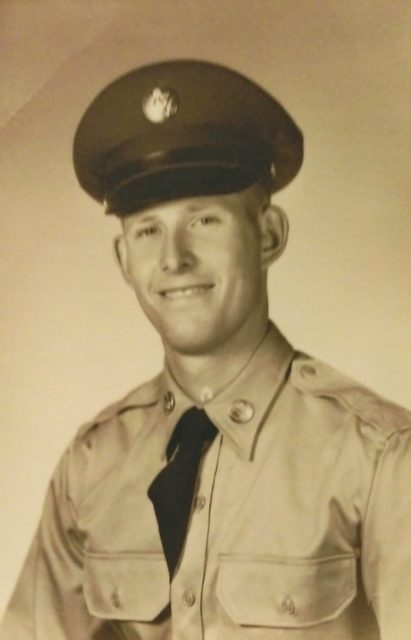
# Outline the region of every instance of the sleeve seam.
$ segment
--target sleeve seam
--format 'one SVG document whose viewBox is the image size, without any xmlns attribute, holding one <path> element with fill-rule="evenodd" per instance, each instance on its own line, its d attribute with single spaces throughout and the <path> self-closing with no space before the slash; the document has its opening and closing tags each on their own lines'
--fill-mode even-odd
<svg viewBox="0 0 411 640">
<path fill-rule="evenodd" d="M 371 509 L 377 482 L 382 470 L 384 456 L 393 435 L 398 434 L 398 431 L 395 431 L 387 437 L 384 445 L 378 454 L 373 475 L 371 482 L 365 509 L 363 521 L 362 536 L 363 543 L 361 556 L 362 576 L 365 592 L 368 600 L 370 603 L 375 595 L 371 590 L 368 577 L 365 568 L 367 565 L 366 559 L 369 552 L 369 538 L 367 535 L 367 530 L 369 526 L 369 521 Z"/>
</svg>

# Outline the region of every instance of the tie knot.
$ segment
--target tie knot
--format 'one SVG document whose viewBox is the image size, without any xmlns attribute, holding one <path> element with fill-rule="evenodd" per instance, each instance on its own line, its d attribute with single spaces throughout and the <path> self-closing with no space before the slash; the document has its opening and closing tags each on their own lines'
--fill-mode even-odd
<svg viewBox="0 0 411 640">
<path fill-rule="evenodd" d="M 203 409 L 199 409 L 195 407 L 192 407 L 184 413 L 178 422 L 167 446 L 167 459 L 170 460 L 177 448 L 182 451 L 186 450 L 191 453 L 200 452 L 205 442 L 212 442 L 217 432 L 216 428 Z"/>
</svg>

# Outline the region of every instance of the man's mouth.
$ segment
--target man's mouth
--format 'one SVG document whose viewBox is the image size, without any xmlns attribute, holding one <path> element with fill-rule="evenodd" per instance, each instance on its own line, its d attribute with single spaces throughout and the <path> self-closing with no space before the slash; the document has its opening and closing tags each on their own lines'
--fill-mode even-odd
<svg viewBox="0 0 411 640">
<path fill-rule="evenodd" d="M 189 298 L 197 296 L 202 295 L 214 287 L 214 284 L 200 284 L 202 285 L 189 286 L 185 287 L 164 289 L 159 291 L 160 296 L 164 298 L 172 300 L 175 299 L 180 299 Z"/>
</svg>

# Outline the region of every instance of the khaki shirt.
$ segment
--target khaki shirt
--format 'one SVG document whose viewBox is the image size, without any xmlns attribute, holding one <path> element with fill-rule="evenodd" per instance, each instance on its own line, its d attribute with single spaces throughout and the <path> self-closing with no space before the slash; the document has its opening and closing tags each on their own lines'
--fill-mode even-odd
<svg viewBox="0 0 411 640">
<path fill-rule="evenodd" d="M 320 362 L 296 353 L 272 325 L 257 353 L 233 383 L 203 406 L 220 432 L 203 458 L 184 550 L 171 587 L 153 508 L 146 489 L 166 463 L 165 449 L 176 422 L 193 402 L 181 391 L 167 371 L 135 391 L 82 428 L 63 457 L 52 479 L 39 529 L 4 620 L 0 637 L 4 640 L 104 640 L 119 638 L 134 640 L 328 640 L 409 640 L 411 633 L 411 417 L 408 412 L 384 400 Z"/>
</svg>

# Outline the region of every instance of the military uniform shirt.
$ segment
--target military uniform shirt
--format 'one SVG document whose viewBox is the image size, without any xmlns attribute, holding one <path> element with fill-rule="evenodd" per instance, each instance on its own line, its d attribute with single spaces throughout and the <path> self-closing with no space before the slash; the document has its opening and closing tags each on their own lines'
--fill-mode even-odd
<svg viewBox="0 0 411 640">
<path fill-rule="evenodd" d="M 203 405 L 219 432 L 202 460 L 185 545 L 171 587 L 154 512 L 146 489 L 166 463 L 165 448 L 178 419 L 193 403 L 176 384 L 167 368 L 159 377 L 137 389 L 81 429 L 58 465 L 49 489 L 41 522 L 4 620 L 0 636 L 4 640 L 232 640 L 409 640 L 411 632 L 411 515 L 409 493 L 411 482 L 411 418 L 408 412 L 384 400 L 320 362 L 295 352 L 272 325 L 255 355 L 233 383 Z"/>
</svg>

